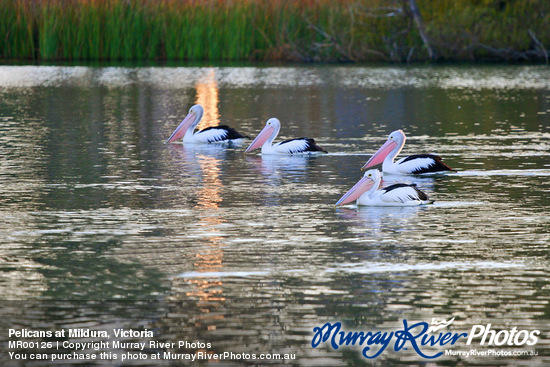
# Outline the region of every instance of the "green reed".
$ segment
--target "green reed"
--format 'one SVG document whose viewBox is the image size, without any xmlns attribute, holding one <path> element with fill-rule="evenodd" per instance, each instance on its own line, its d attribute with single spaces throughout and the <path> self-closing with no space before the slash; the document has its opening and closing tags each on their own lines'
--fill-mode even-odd
<svg viewBox="0 0 550 367">
<path fill-rule="evenodd" d="M 327 61 L 345 60 L 360 61 L 384 60 L 389 61 L 427 60 L 426 48 L 413 21 L 407 1 L 377 0 L 143 0 L 0 0 L 0 59 L 70 60 L 194 60 L 201 61 L 248 60 Z M 550 49 L 550 3 L 546 0 L 499 1 L 495 0 L 416 0 L 423 16 L 426 31 L 438 56 L 448 60 L 466 60 L 500 56 L 504 59 L 527 59 L 543 46 Z"/>
<path fill-rule="evenodd" d="M 35 43 L 33 39 L 34 30 L 33 25 L 33 21 L 34 17 L 31 13 L 31 8 L 20 3 L 16 0 L 5 0 L 0 8 L 0 57 L 13 59 L 18 58 L 33 58 L 35 54 Z"/>
</svg>

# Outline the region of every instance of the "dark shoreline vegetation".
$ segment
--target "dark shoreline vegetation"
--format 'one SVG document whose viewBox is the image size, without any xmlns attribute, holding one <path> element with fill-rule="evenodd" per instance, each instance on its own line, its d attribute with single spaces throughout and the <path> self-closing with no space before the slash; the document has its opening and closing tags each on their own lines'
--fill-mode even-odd
<svg viewBox="0 0 550 367">
<path fill-rule="evenodd" d="M 550 32 L 550 0 L 255 0 L 0 0 L 0 60 L 62 61 L 90 60 L 103 61 L 210 61 L 353 62 L 481 61 L 549 62 Z"/>
</svg>

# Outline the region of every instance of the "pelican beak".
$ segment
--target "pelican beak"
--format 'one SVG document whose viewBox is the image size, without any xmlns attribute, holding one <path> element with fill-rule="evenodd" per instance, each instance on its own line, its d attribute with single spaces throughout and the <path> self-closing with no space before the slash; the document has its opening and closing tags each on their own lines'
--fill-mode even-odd
<svg viewBox="0 0 550 367">
<path fill-rule="evenodd" d="M 186 116 L 180 124 L 166 141 L 165 144 L 167 143 L 171 143 L 174 141 L 183 137 L 188 129 L 194 121 L 196 117 L 194 113 L 192 112 Z"/>
<path fill-rule="evenodd" d="M 346 194 L 341 197 L 335 205 L 337 206 L 347 204 L 356 200 L 364 193 L 370 189 L 375 183 L 371 177 L 363 177 L 360 181 L 351 188 Z"/>
<path fill-rule="evenodd" d="M 272 135 L 275 129 L 271 126 L 265 126 L 264 128 L 253 141 L 250 146 L 246 149 L 245 153 L 247 153 L 262 146 Z"/>
<path fill-rule="evenodd" d="M 379 148 L 379 150 L 373 155 L 371 157 L 361 169 L 363 170 L 370 167 L 374 166 L 383 162 L 386 157 L 394 150 L 397 145 L 397 143 L 393 140 L 389 140 L 385 142 L 383 146 Z"/>
</svg>

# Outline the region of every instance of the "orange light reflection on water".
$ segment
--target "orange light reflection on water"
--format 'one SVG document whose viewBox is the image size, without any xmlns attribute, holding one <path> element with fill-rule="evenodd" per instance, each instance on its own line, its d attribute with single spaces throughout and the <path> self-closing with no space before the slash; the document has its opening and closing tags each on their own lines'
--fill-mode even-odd
<svg viewBox="0 0 550 367">
<path fill-rule="evenodd" d="M 196 84 L 197 97 L 196 98 L 196 104 L 202 105 L 204 109 L 204 114 L 202 119 L 197 128 L 201 130 L 205 128 L 219 125 L 220 121 L 219 108 L 218 110 L 219 99 L 218 95 L 219 91 L 214 69 L 210 69 L 204 78 Z"/>
<path fill-rule="evenodd" d="M 205 234 L 212 233 L 204 238 L 204 243 L 200 251 L 195 254 L 194 266 L 197 272 L 207 273 L 220 271 L 223 266 L 223 236 L 219 236 L 219 227 L 224 221 L 218 213 L 219 207 L 222 200 L 221 191 L 223 184 L 220 178 L 221 172 L 219 159 L 208 155 L 199 153 L 196 157 L 202 174 L 202 186 L 197 193 L 197 203 L 194 208 L 200 212 L 201 218 L 198 224 Z M 203 316 L 196 320 L 196 326 L 205 325 L 208 331 L 216 330 L 216 326 L 212 324 L 215 320 L 224 319 L 222 314 L 211 312 L 221 308 L 226 299 L 223 295 L 223 284 L 222 280 L 200 279 L 191 279 L 190 283 L 194 286 L 194 290 L 187 292 L 185 296 L 198 298 L 197 305 Z M 219 125 L 220 119 L 218 108 L 218 87 L 213 68 L 204 79 L 197 83 L 196 88 L 197 94 L 196 103 L 203 106 L 205 113 L 198 127 L 200 129 Z"/>
</svg>

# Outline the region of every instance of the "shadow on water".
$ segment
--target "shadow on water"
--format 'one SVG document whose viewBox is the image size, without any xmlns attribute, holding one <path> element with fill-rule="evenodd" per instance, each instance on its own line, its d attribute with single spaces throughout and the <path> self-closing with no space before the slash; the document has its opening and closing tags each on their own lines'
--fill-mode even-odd
<svg viewBox="0 0 550 367">
<path fill-rule="evenodd" d="M 311 172 L 309 171 L 319 157 L 312 155 L 292 155 L 288 156 L 268 155 L 251 156 L 247 155 L 245 158 L 247 163 L 257 172 L 263 177 L 267 184 L 272 185 L 279 185 L 284 180 L 295 182 L 302 182 L 307 179 Z"/>
<path fill-rule="evenodd" d="M 351 208 L 338 208 L 336 213 L 349 224 L 359 226 L 369 230 L 369 235 L 374 235 L 378 232 L 385 233 L 392 230 L 399 231 L 414 230 L 418 217 L 419 211 L 426 210 L 425 206 L 417 206 L 413 207 L 361 207 L 353 209 Z"/>
</svg>

